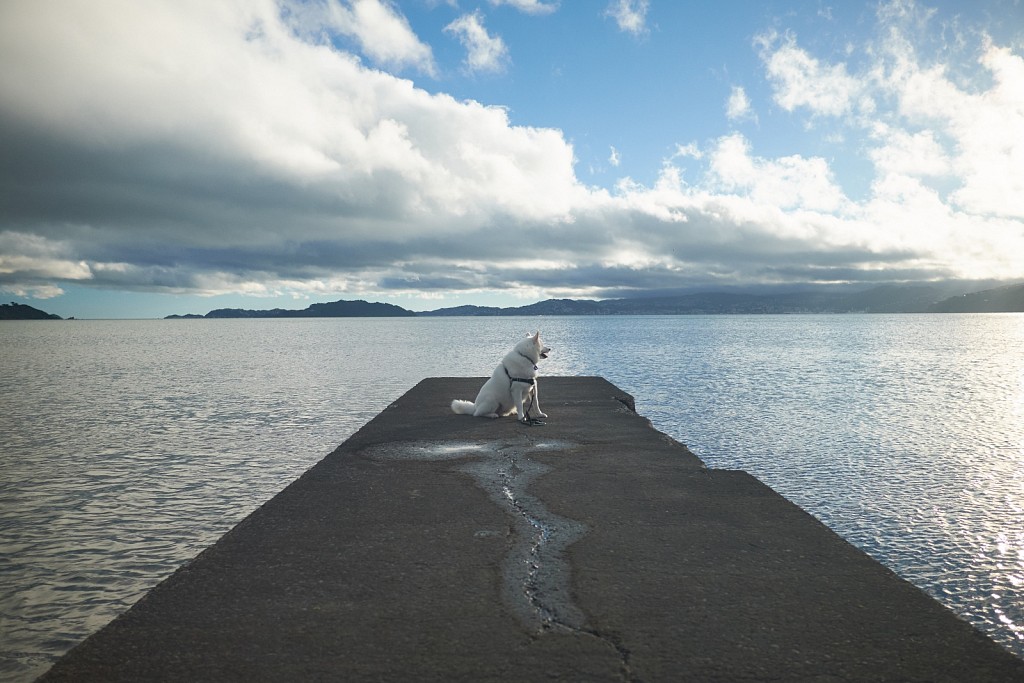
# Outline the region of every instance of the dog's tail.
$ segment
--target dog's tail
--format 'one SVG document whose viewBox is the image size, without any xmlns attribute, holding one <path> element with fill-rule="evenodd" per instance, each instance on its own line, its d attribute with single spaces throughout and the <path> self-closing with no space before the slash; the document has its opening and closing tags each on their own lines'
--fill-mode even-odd
<svg viewBox="0 0 1024 683">
<path fill-rule="evenodd" d="M 451 408 L 454 413 L 458 414 L 473 415 L 475 411 L 475 403 L 468 401 L 456 399 L 452 401 Z"/>
</svg>

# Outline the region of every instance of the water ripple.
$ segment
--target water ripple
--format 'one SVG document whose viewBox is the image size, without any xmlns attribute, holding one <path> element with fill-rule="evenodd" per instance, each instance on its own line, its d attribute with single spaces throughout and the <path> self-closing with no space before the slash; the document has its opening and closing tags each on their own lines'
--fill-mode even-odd
<svg viewBox="0 0 1024 683">
<path fill-rule="evenodd" d="M 662 323 L 676 331 L 676 343 L 667 353 L 663 333 L 636 341 L 635 328 L 622 336 L 647 359 L 615 368 L 606 376 L 637 396 L 638 410 L 651 418 L 656 426 L 688 444 L 710 467 L 745 469 L 823 521 L 832 529 L 941 601 L 1018 655 L 1024 656 L 1024 358 L 1024 315 L 984 316 L 852 316 L 681 318 Z"/>
</svg>

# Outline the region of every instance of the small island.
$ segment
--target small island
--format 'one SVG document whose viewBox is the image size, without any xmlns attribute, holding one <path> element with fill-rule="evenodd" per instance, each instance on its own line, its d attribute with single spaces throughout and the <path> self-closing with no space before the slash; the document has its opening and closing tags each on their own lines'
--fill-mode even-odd
<svg viewBox="0 0 1024 683">
<path fill-rule="evenodd" d="M 0 304 L 0 320 L 63 320 L 59 315 L 47 313 L 28 305 L 12 302 L 9 304 Z"/>
</svg>

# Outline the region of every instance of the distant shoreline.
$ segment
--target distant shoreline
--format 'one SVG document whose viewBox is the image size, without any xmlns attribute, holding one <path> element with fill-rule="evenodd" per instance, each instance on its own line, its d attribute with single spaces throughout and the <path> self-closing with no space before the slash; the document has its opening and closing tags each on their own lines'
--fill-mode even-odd
<svg viewBox="0 0 1024 683">
<path fill-rule="evenodd" d="M 655 297 L 643 297 L 599 300 L 550 299 L 520 307 L 493 307 L 468 305 L 420 312 L 415 312 L 390 304 L 375 304 L 360 300 L 315 304 L 303 310 L 274 309 L 267 311 L 236 309 L 218 309 L 204 315 L 191 314 L 167 316 L 171 319 L 228 318 L 375 317 L 458 317 L 647 315 L 793 314 L 996 312 L 1024 312 L 1024 283 L 976 292 L 958 291 L 955 286 L 925 285 L 881 286 L 858 292 L 825 292 L 817 291 L 762 294 L 711 292 Z"/>
<path fill-rule="evenodd" d="M 417 312 L 392 304 L 339 300 L 334 302 L 313 304 L 304 309 L 271 309 L 267 310 L 228 308 L 216 309 L 204 314 L 174 314 L 159 318 L 140 319 L 191 320 L 200 319 L 274 319 L 368 317 L 500 317 L 672 315 L 785 315 L 840 314 L 983 313 L 1024 313 L 1024 283 L 972 292 L 958 291 L 955 285 L 885 285 L 858 292 L 813 291 L 766 294 L 723 292 L 708 292 L 666 296 L 596 300 L 550 299 L 519 307 L 495 307 L 468 305 Z M 63 320 L 60 316 L 14 302 L 0 305 L 0 320 Z"/>
</svg>

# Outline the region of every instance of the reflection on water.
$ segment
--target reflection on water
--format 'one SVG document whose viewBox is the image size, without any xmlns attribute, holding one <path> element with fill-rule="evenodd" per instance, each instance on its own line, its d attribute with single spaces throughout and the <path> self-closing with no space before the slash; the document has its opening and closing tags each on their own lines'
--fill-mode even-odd
<svg viewBox="0 0 1024 683">
<path fill-rule="evenodd" d="M 602 375 L 636 396 L 638 410 L 714 467 L 746 469 L 1024 657 L 1024 315 L 944 316 L 783 316 L 517 319 L 513 318 L 11 322 L 0 323 L 0 676 L 28 681 L 73 644 L 100 627 L 319 459 L 425 376 L 487 376 L 510 343 L 538 325 L 555 352 L 541 369 L 547 374 Z"/>
</svg>

